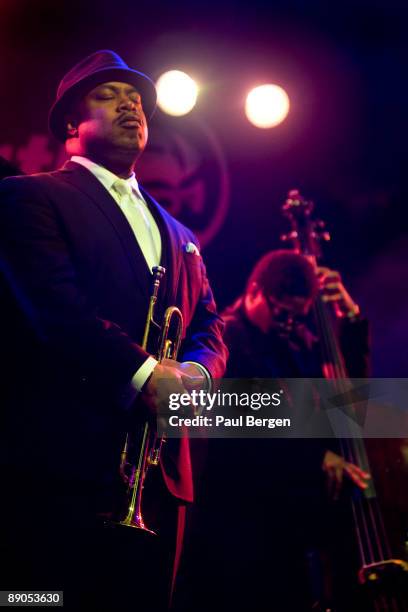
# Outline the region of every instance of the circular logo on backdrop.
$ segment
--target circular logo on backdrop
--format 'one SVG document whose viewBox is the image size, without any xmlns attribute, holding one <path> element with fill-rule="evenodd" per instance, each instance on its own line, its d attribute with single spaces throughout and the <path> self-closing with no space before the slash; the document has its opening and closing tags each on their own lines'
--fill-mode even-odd
<svg viewBox="0 0 408 612">
<path fill-rule="evenodd" d="M 136 176 L 140 182 L 164 208 L 196 234 L 202 247 L 210 242 L 222 226 L 229 205 L 229 179 L 222 150 L 214 134 L 206 124 L 190 117 L 176 118 L 158 116 L 154 118 L 149 128 L 149 141 L 146 149 L 136 166 Z"/>
</svg>

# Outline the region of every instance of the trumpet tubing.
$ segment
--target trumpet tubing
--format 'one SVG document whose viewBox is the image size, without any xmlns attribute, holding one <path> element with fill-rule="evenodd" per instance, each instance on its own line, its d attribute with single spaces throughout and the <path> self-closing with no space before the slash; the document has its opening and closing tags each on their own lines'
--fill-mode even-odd
<svg viewBox="0 0 408 612">
<path fill-rule="evenodd" d="M 158 437 L 154 429 L 147 420 L 144 425 L 140 448 L 137 460 L 131 468 L 131 476 L 127 477 L 125 473 L 131 446 L 131 432 L 127 433 L 125 443 L 121 454 L 120 471 L 122 478 L 128 483 L 128 496 L 127 509 L 124 517 L 114 524 L 134 528 L 156 535 L 154 531 L 147 527 L 142 516 L 142 495 L 145 480 L 149 466 L 159 466 L 161 452 L 165 437 Z M 183 329 L 183 317 L 181 311 L 175 306 L 168 307 L 164 314 L 162 325 L 158 325 L 154 319 L 154 312 L 161 280 L 165 273 L 165 268 L 158 266 L 153 268 L 153 285 L 142 342 L 142 347 L 146 350 L 152 325 L 161 328 L 156 358 L 159 363 L 164 359 L 172 359 L 176 360 L 182 337 Z M 173 338 L 170 337 L 172 327 L 174 327 Z"/>
</svg>

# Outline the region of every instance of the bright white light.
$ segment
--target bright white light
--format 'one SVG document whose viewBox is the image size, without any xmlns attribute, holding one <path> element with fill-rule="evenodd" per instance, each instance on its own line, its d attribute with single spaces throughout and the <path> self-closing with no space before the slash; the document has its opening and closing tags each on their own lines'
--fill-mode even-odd
<svg viewBox="0 0 408 612">
<path fill-rule="evenodd" d="M 290 105 L 288 96 L 284 89 L 277 85 L 271 84 L 266 84 L 254 88 L 248 95 L 246 100 L 245 111 L 247 117 L 250 122 L 257 127 L 262 128 L 269 128 L 277 126 L 285 119 L 288 114 Z"/>
<path fill-rule="evenodd" d="M 198 91 L 198 87 L 194 80 L 185 73 L 178 70 L 173 70 L 165 73 L 160 76 L 156 84 L 158 98 L 157 102 L 159 107 L 165 112 L 174 116 L 181 116 L 190 112 L 196 103 Z"/>
</svg>

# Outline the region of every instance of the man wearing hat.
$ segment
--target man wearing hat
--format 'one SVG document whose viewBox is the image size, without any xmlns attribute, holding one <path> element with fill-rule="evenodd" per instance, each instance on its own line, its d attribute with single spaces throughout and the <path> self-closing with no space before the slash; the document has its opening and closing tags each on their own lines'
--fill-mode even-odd
<svg viewBox="0 0 408 612">
<path fill-rule="evenodd" d="M 147 143 L 147 120 L 154 112 L 156 101 L 155 86 L 147 76 L 128 67 L 116 53 L 106 50 L 94 53 L 73 67 L 61 82 L 49 118 L 50 131 L 65 145 L 70 160 L 57 172 L 5 179 L 0 186 L 0 269 L 10 293 L 5 303 L 3 351 L 8 352 L 3 389 L 5 412 L 0 461 L 3 476 L 3 494 L 8 500 L 0 517 L 9 530 L 2 543 L 9 560 L 3 588 L 66 590 L 64 606 L 70 609 L 143 610 L 146 598 L 152 611 L 161 609 L 160 595 L 174 579 L 181 548 L 185 503 L 194 500 L 188 439 L 170 440 L 164 446 L 161 464 L 146 481 L 146 517 L 161 535 L 144 545 L 137 529 L 101 530 L 95 516 L 110 516 L 117 502 L 118 466 L 128 419 L 143 413 L 155 417 L 162 390 L 181 393 L 198 381 L 206 383 L 224 373 L 226 352 L 221 336 L 222 329 L 195 236 L 160 207 L 138 184 L 132 168 Z M 176 305 L 182 311 L 185 327 L 178 362 L 159 362 L 141 346 L 152 283 L 152 268 L 159 265 L 167 269 L 161 284 L 154 317 L 159 320 L 168 305 Z"/>
</svg>

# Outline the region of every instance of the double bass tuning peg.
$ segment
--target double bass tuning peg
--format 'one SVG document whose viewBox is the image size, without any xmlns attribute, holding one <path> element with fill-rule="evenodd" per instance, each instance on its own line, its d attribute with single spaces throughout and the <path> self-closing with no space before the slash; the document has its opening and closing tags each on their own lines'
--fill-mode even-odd
<svg viewBox="0 0 408 612">
<path fill-rule="evenodd" d="M 320 220 L 316 220 L 313 225 L 314 225 L 314 228 L 313 237 L 320 240 L 326 241 L 330 241 L 331 237 L 329 232 L 328 231 L 324 229 L 326 225 L 324 221 Z"/>
<path fill-rule="evenodd" d="M 286 242 L 291 241 L 289 240 L 294 240 L 298 238 L 298 232 L 294 230 L 288 233 L 282 234 L 281 233 L 280 239 L 281 241 Z"/>
</svg>

